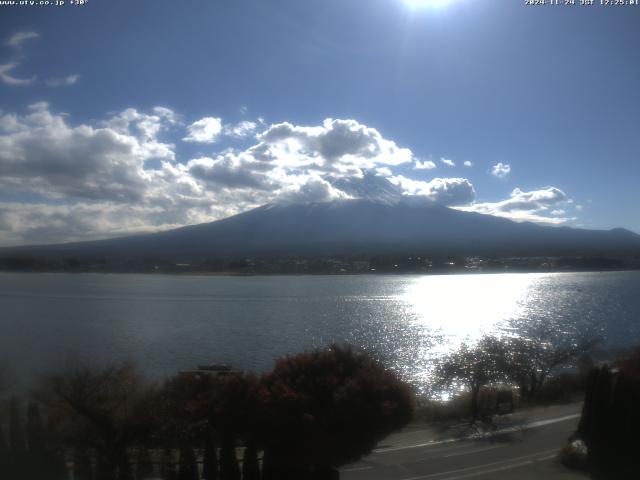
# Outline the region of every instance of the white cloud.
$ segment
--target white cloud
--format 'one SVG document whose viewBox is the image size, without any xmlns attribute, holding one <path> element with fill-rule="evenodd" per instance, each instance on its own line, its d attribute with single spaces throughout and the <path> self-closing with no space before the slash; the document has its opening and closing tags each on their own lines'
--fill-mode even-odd
<svg viewBox="0 0 640 480">
<path fill-rule="evenodd" d="M 205 117 L 195 122 L 188 126 L 188 135 L 181 140 L 186 142 L 207 143 L 214 143 L 222 131 L 222 119 L 215 117 Z"/>
<path fill-rule="evenodd" d="M 575 205 L 575 209 L 578 211 L 582 211 L 584 207 L 582 205 L 578 204 L 579 205 Z"/>
<path fill-rule="evenodd" d="M 260 143 L 254 147 L 253 153 L 263 161 L 276 162 L 280 167 L 299 168 L 306 168 L 314 171 L 358 174 L 361 169 L 368 169 L 386 165 L 394 166 L 412 161 L 413 155 L 409 149 L 399 147 L 392 141 L 383 138 L 377 130 L 361 124 L 354 120 L 326 119 L 321 126 L 307 127 L 293 125 L 287 122 L 273 125 L 257 137 Z"/>
<path fill-rule="evenodd" d="M 454 161 L 443 157 L 440 159 L 442 163 L 450 167 L 455 167 L 456 165 Z"/>
<path fill-rule="evenodd" d="M 128 109 L 94 125 L 70 125 L 65 116 L 52 113 L 46 103 L 33 104 L 24 115 L 8 114 L 0 115 L 0 192 L 10 198 L 25 197 L 24 203 L 0 200 L 0 244 L 52 242 L 101 238 L 148 231 L 154 231 L 207 221 L 232 214 L 256 205 L 252 199 L 222 191 L 214 194 L 189 173 L 186 166 L 175 162 L 174 146 L 159 140 L 158 136 L 173 125 L 176 115 L 169 109 L 160 106 L 147 113 Z M 147 166 L 152 160 L 158 164 Z"/>
<path fill-rule="evenodd" d="M 46 80 L 45 83 L 47 86 L 54 87 L 70 86 L 76 84 L 80 78 L 80 76 L 76 74 L 71 75 L 61 78 L 51 78 Z"/>
<path fill-rule="evenodd" d="M 435 178 L 428 182 L 410 179 L 401 175 L 388 179 L 393 183 L 402 188 L 404 194 L 409 195 L 423 196 L 432 201 L 446 206 L 465 205 L 471 203 L 475 198 L 475 191 L 473 186 L 469 180 L 465 178 Z"/>
<path fill-rule="evenodd" d="M 303 203 L 324 202 L 333 200 L 350 198 L 346 193 L 333 187 L 328 181 L 316 175 L 312 175 L 302 179 L 302 183 L 285 188 L 279 195 L 276 201 L 286 203 Z"/>
<path fill-rule="evenodd" d="M 504 164 L 500 162 L 493 166 L 491 172 L 492 175 L 498 178 L 505 178 L 510 174 L 511 170 L 511 166 L 508 164 Z"/>
<path fill-rule="evenodd" d="M 11 72 L 20 66 L 19 61 L 11 61 L 11 62 L 0 65 L 0 81 L 7 85 L 14 86 L 19 86 L 30 85 L 36 82 L 36 76 L 25 78 L 14 76 Z M 39 38 L 40 34 L 33 31 L 25 31 L 23 32 L 18 32 L 10 36 L 5 43 L 14 48 L 20 50 L 24 43 L 29 40 Z M 59 78 L 48 78 L 43 83 L 51 87 L 60 87 L 73 85 L 79 80 L 80 76 L 75 74 Z"/>
<path fill-rule="evenodd" d="M 175 228 L 188 224 L 195 224 L 210 221 L 212 217 L 221 217 L 238 212 L 226 210 L 214 204 L 173 205 L 168 203 L 156 206 L 145 203 L 136 203 L 128 204 L 105 202 L 81 202 L 70 204 L 51 204 L 39 202 L 33 203 L 3 202 L 0 206 L 0 243 L 6 245 L 52 243 L 100 239 L 140 233 L 146 233 Z"/>
<path fill-rule="evenodd" d="M 255 134 L 258 124 L 252 121 L 242 121 L 238 123 L 233 125 L 225 125 L 223 130 L 225 135 L 230 136 L 236 138 L 245 138 Z"/>
<path fill-rule="evenodd" d="M 392 202 L 409 194 L 447 205 L 464 205 L 473 201 L 475 193 L 470 181 L 462 178 L 437 178 L 427 182 L 394 175 L 394 166 L 414 162 L 412 152 L 385 138 L 376 130 L 352 120 L 326 120 L 318 126 L 298 126 L 288 123 L 264 126 L 252 145 L 245 149 L 230 149 L 197 158 L 177 158 L 175 145 L 162 139 L 168 132 L 176 130 L 180 124 L 174 111 L 165 107 L 157 107 L 145 112 L 130 108 L 97 122 L 74 124 L 67 115 L 56 113 L 45 103 L 32 104 L 23 114 L 0 113 L 0 244 L 40 243 L 101 238 L 141 232 L 155 231 L 214 220 L 272 202 L 315 202 L 343 198 L 365 198 Z M 199 124 L 189 132 L 210 139 L 214 134 L 199 131 Z M 218 135 L 225 134 L 222 120 L 216 118 L 219 128 Z"/>
<path fill-rule="evenodd" d="M 214 159 L 206 157 L 192 160 L 186 164 L 187 169 L 192 176 L 204 182 L 226 188 L 246 188 L 271 191 L 275 189 L 275 186 L 266 173 L 260 171 L 260 166 L 256 165 L 254 160 L 244 155 L 239 156 L 230 152 Z"/>
<path fill-rule="evenodd" d="M 436 164 L 432 161 L 428 160 L 422 162 L 417 160 L 416 159 L 415 165 L 415 169 L 424 170 L 429 170 L 434 169 L 436 168 Z"/>
<path fill-rule="evenodd" d="M 36 78 L 35 76 L 28 78 L 20 78 L 12 75 L 11 73 L 14 69 L 18 67 L 18 64 L 14 62 L 3 64 L 0 65 L 0 81 L 7 85 L 12 86 L 20 86 L 29 85 L 35 82 Z"/>
<path fill-rule="evenodd" d="M 89 239 L 163 229 L 214 220 L 274 201 L 323 201 L 351 196 L 332 184 L 336 179 L 362 175 L 362 167 L 372 167 L 382 181 L 392 174 L 391 165 L 412 161 L 411 152 L 382 137 L 377 131 L 351 120 L 330 120 L 315 128 L 280 124 L 265 127 L 254 145 L 243 151 L 231 149 L 208 157 L 177 160 L 174 145 L 160 139 L 162 135 L 179 124 L 176 113 L 165 107 L 157 107 L 146 113 L 132 108 L 111 115 L 103 121 L 73 125 L 67 115 L 54 113 L 46 102 L 30 105 L 24 114 L 0 113 L 0 243 L 37 243 Z M 189 133 L 193 139 L 209 141 L 223 131 L 222 120 L 208 117 L 191 125 Z M 228 127 L 227 133 L 245 135 L 263 123 L 242 123 Z M 14 200 L 21 197 L 29 199 L 22 203 Z"/>
<path fill-rule="evenodd" d="M 473 165 L 474 164 L 470 161 L 468 160 L 463 162 L 463 165 L 467 167 L 472 167 Z"/>
<path fill-rule="evenodd" d="M 560 207 L 571 202 L 569 198 L 562 190 L 555 187 L 546 187 L 541 189 L 527 192 L 517 188 L 513 190 L 508 199 L 497 202 L 476 203 L 470 206 L 460 207 L 459 210 L 470 211 L 502 217 L 517 221 L 530 221 L 538 223 L 561 224 L 573 219 L 561 216 L 566 213 Z"/>
<path fill-rule="evenodd" d="M 6 44 L 12 47 L 16 48 L 20 48 L 24 42 L 28 40 L 33 39 L 40 37 L 39 33 L 32 31 L 26 31 L 22 32 L 18 32 L 10 36 L 6 42 Z"/>
<path fill-rule="evenodd" d="M 151 123 L 164 121 L 158 116 L 143 115 L 133 110 L 127 110 L 110 121 L 120 126 L 120 130 L 112 126 L 96 127 L 85 125 L 74 127 L 68 126 L 63 116 L 52 114 L 45 102 L 29 106 L 28 114 L 20 117 L 9 117 L 9 121 L 0 123 L 9 127 L 0 131 L 0 186 L 4 192 L 28 192 L 52 199 L 71 197 L 99 200 L 124 201 L 138 200 L 144 193 L 145 178 L 144 163 L 151 159 L 170 161 L 174 159 L 173 146 L 157 141 L 155 134 L 161 127 L 152 128 Z M 127 118 L 125 127 L 122 119 Z"/>
</svg>

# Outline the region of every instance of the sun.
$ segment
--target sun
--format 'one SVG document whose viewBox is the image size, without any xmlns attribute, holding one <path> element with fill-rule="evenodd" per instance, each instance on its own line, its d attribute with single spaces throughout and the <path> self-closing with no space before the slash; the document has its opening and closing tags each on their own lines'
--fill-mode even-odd
<svg viewBox="0 0 640 480">
<path fill-rule="evenodd" d="M 403 0 L 405 4 L 414 9 L 434 7 L 441 7 L 445 6 L 453 0 Z"/>
</svg>

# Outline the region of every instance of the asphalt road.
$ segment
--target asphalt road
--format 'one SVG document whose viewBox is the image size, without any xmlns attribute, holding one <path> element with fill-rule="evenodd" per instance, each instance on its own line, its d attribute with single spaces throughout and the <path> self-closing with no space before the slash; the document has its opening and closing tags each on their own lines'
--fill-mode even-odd
<svg viewBox="0 0 640 480">
<path fill-rule="evenodd" d="M 566 469 L 557 459 L 558 453 L 576 427 L 578 420 L 577 415 L 571 414 L 504 429 L 474 440 L 456 440 L 451 438 L 438 441 L 420 442 L 420 431 L 414 432 L 396 445 L 382 445 L 373 453 L 361 461 L 341 469 L 341 480 L 408 480 L 507 479 L 527 480 L 532 479 L 558 480 L 563 479 L 587 479 L 586 475 Z"/>
</svg>

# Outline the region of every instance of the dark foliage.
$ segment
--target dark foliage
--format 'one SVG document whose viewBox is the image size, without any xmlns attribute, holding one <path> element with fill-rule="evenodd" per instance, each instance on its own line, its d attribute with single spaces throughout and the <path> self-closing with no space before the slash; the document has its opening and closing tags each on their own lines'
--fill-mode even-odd
<svg viewBox="0 0 640 480">
<path fill-rule="evenodd" d="M 63 453 L 60 451 L 56 450 L 49 453 L 49 460 L 47 464 L 47 480 L 69 480 L 69 473 Z M 38 477 L 37 480 L 41 480 Z"/>
<path fill-rule="evenodd" d="M 85 447 L 80 445 L 75 448 L 74 453 L 74 480 L 93 480 L 94 477 L 91 463 L 91 459 L 87 450 Z"/>
<path fill-rule="evenodd" d="M 222 447 L 220 451 L 220 480 L 240 480 L 241 476 L 236 453 L 235 443 L 233 437 L 229 436 L 223 436 Z"/>
<path fill-rule="evenodd" d="M 254 437 L 264 421 L 266 390 L 265 386 L 255 375 L 247 374 L 241 374 L 218 379 L 215 392 L 210 399 L 209 409 L 210 421 L 213 427 L 222 434 L 222 441 L 231 441 L 230 439 L 240 436 L 247 438 Z"/>
<path fill-rule="evenodd" d="M 217 387 L 215 378 L 210 375 L 178 374 L 165 382 L 158 394 L 158 417 L 162 419 L 160 426 L 160 434 L 162 438 L 183 441 L 198 439 L 209 434 L 210 430 L 209 420 L 211 416 L 212 403 Z"/>
<path fill-rule="evenodd" d="M 160 477 L 164 480 L 177 480 L 177 476 L 173 454 L 172 450 L 168 448 L 165 448 L 162 453 L 160 460 Z"/>
<path fill-rule="evenodd" d="M 547 405 L 576 402 L 582 400 L 584 396 L 586 388 L 586 375 L 583 373 L 577 373 L 565 373 L 552 376 L 545 380 L 543 384 L 539 386 L 532 398 L 533 402 L 537 405 Z"/>
<path fill-rule="evenodd" d="M 3 429 L 1 423 L 0 425 L 0 465 L 8 456 L 9 452 L 8 445 L 6 441 Z"/>
<path fill-rule="evenodd" d="M 177 480 L 198 480 L 198 469 L 196 457 L 194 450 L 190 447 L 185 445 L 180 449 Z"/>
<path fill-rule="evenodd" d="M 28 450 L 28 459 L 29 469 L 33 478 L 42 478 L 47 476 L 50 465 L 52 459 L 47 447 L 47 433 L 40 412 L 39 406 L 35 403 L 31 402 L 28 406 L 27 411 L 27 422 L 26 427 Z"/>
<path fill-rule="evenodd" d="M 92 448 L 96 453 L 96 480 L 112 480 L 125 474 L 123 460 L 128 450 L 139 442 L 146 440 L 156 425 L 155 389 L 144 382 L 132 365 L 124 364 L 118 366 L 99 368 L 84 367 L 51 375 L 44 379 L 36 394 L 37 398 L 46 406 L 50 417 L 55 421 L 63 443 L 67 445 L 81 445 Z"/>
<path fill-rule="evenodd" d="M 22 455 L 26 453 L 26 446 L 24 434 L 23 423 L 18 400 L 15 397 L 10 400 L 9 425 L 9 448 L 12 455 L 17 456 Z"/>
<path fill-rule="evenodd" d="M 640 380 L 631 373 L 637 365 L 628 358 L 627 368 L 621 370 L 617 373 L 612 373 L 609 367 L 595 368 L 590 372 L 584 406 L 577 434 L 579 438 L 584 440 L 588 448 L 588 457 L 590 469 L 596 478 L 609 479 L 621 479 L 634 478 L 637 474 L 637 433 L 640 429 Z"/>
<path fill-rule="evenodd" d="M 265 477 L 270 478 L 282 478 L 284 465 L 287 472 L 314 467 L 322 468 L 338 466 L 358 459 L 372 450 L 379 440 L 408 423 L 411 419 L 413 395 L 409 388 L 392 373 L 370 357 L 349 347 L 334 346 L 328 349 L 286 357 L 277 361 L 275 368 L 264 380 L 268 389 L 267 406 L 269 425 L 262 440 L 265 444 Z"/>
<path fill-rule="evenodd" d="M 86 366 L 46 376 L 34 391 L 35 402 L 29 403 L 24 424 L 17 400 L 11 401 L 8 443 L 0 433 L 0 468 L 13 479 L 36 480 L 69 480 L 64 457 L 72 459 L 74 480 L 143 480 L 155 477 L 150 447 L 159 453 L 159 475 L 165 480 L 196 480 L 200 478 L 196 449 L 203 449 L 202 480 L 315 479 L 333 478 L 336 466 L 355 460 L 372 450 L 379 440 L 408 422 L 411 417 L 413 395 L 408 386 L 370 357 L 347 347 L 335 347 L 280 359 L 272 373 L 259 378 L 253 375 L 236 374 L 220 377 L 204 372 L 190 372 L 177 375 L 158 388 L 144 381 L 130 364 L 99 368 Z M 245 446 L 241 470 L 237 454 L 238 446 Z M 260 451 L 264 454 L 262 469 L 259 461 Z"/>
<path fill-rule="evenodd" d="M 244 452 L 242 473 L 243 471 L 242 480 L 260 480 L 260 471 L 258 457 L 258 451 L 256 445 L 253 443 L 249 443 Z"/>
<path fill-rule="evenodd" d="M 43 455 L 46 450 L 46 434 L 43 421 L 38 404 L 30 401 L 27 411 L 27 440 L 29 451 L 31 454 Z"/>
<path fill-rule="evenodd" d="M 163 435 L 167 438 L 180 438 L 206 447 L 205 462 L 203 474 L 204 478 L 231 480 L 240 479 L 240 470 L 235 452 L 236 439 L 240 437 L 247 439 L 256 438 L 264 421 L 264 388 L 257 376 L 246 374 L 238 374 L 220 378 L 204 373 L 184 373 L 167 381 L 160 392 L 163 423 Z M 220 461 L 216 457 L 213 432 L 217 432 L 217 436 L 221 442 Z"/>
<path fill-rule="evenodd" d="M 206 441 L 203 456 L 203 461 L 202 480 L 219 480 L 218 469 L 218 464 L 217 451 L 215 443 L 213 439 L 212 435 L 209 435 Z"/>
<path fill-rule="evenodd" d="M 143 446 L 143 447 L 138 448 L 137 452 L 136 461 L 136 480 L 147 480 L 154 477 L 154 470 L 152 458 L 149 449 Z"/>
<path fill-rule="evenodd" d="M 117 480 L 134 480 L 134 476 L 132 471 L 130 459 L 126 451 L 121 456 L 118 468 Z"/>
</svg>

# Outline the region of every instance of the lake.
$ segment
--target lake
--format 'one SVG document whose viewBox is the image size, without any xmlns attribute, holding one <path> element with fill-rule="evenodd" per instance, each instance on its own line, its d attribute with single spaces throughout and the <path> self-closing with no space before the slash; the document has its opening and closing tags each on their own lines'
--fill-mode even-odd
<svg viewBox="0 0 640 480">
<path fill-rule="evenodd" d="M 109 274 L 28 274 L 0 273 L 0 362 L 7 364 L 20 384 L 37 374 L 75 362 L 103 363 L 126 359 L 134 360 L 148 375 L 161 376 L 202 364 L 227 363 L 244 370 L 265 371 L 272 367 L 275 357 L 337 342 L 347 342 L 370 351 L 408 379 L 419 383 L 431 360 L 464 341 L 493 330 L 509 319 L 532 318 L 581 324 L 595 322 L 603 327 L 607 346 L 625 346 L 640 342 L 640 272 L 432 275 L 380 276 L 266 276 L 244 277 Z"/>
</svg>

